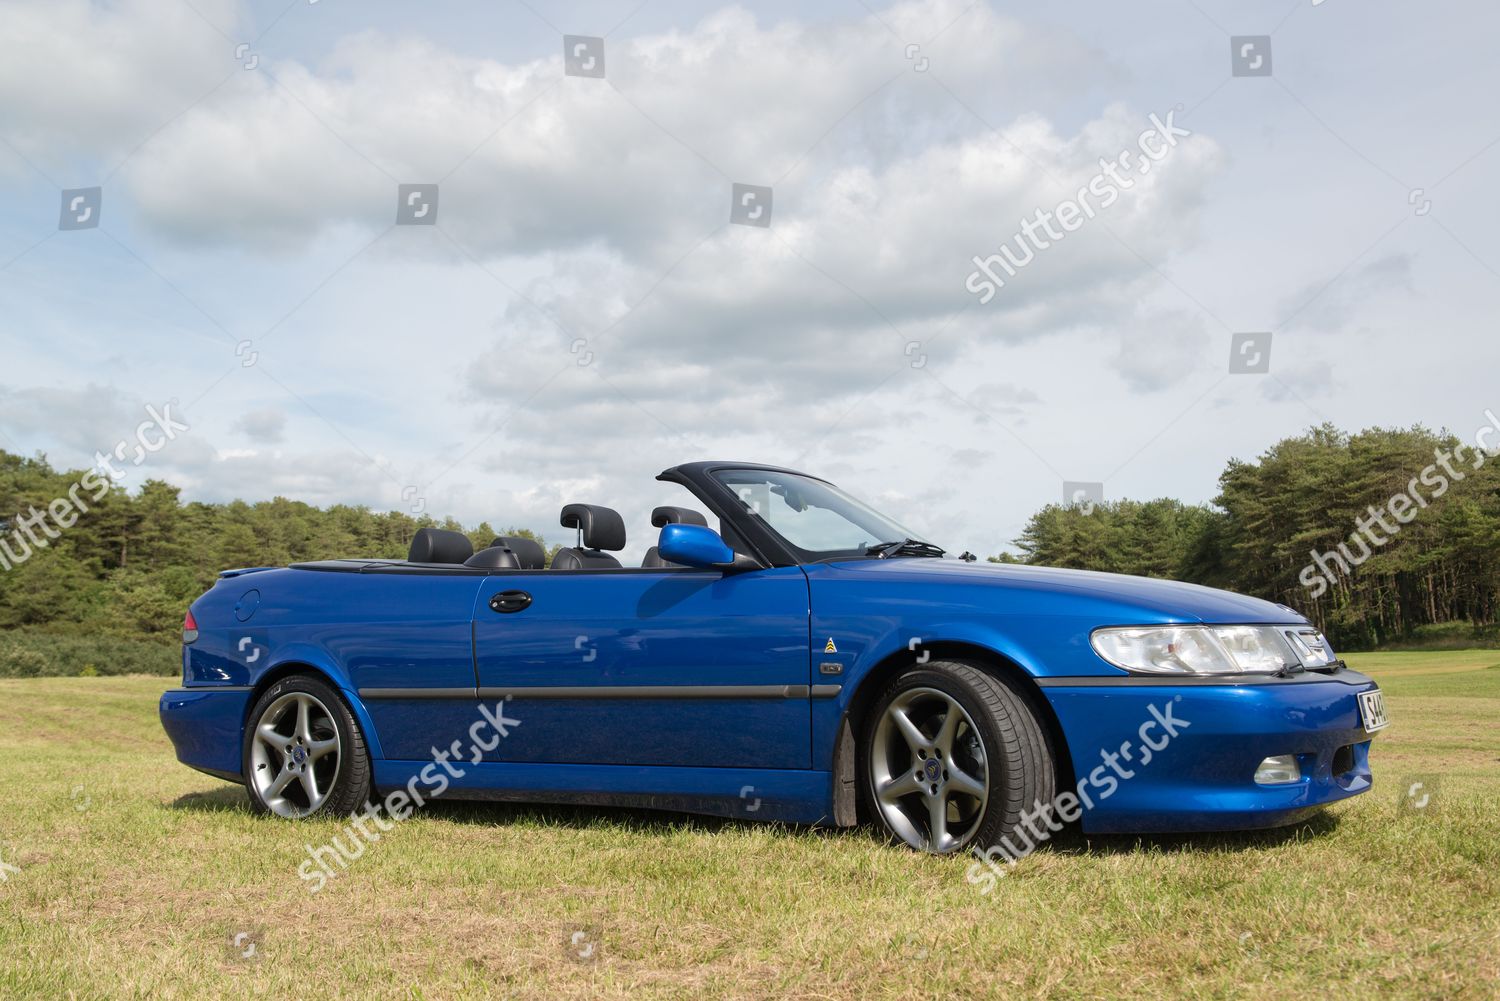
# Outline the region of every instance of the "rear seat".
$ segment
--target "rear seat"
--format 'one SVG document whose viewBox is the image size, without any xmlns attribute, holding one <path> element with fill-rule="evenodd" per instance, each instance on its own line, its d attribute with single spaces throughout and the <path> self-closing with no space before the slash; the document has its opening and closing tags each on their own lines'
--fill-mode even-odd
<svg viewBox="0 0 1500 1001">
<path fill-rule="evenodd" d="M 409 550 L 408 562 L 420 564 L 463 565 L 474 553 L 473 545 L 467 536 L 459 532 L 429 527 L 420 529 L 414 534 Z"/>
</svg>

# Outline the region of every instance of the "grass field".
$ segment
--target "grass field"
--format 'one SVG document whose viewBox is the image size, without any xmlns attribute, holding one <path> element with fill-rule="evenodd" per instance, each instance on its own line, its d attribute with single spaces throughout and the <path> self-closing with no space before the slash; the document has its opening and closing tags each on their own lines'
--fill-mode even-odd
<svg viewBox="0 0 1500 1001">
<path fill-rule="evenodd" d="M 1060 837 L 983 897 L 963 878 L 970 859 L 936 859 L 881 845 L 869 831 L 812 831 L 622 811 L 438 803 L 401 824 L 314 896 L 296 874 L 306 844 L 321 845 L 340 829 L 336 821 L 284 822 L 251 817 L 242 790 L 177 765 L 155 715 L 165 678 L 51 678 L 0 681 L 0 865 L 0 998 L 675 997 L 922 998 L 956 996 L 1055 997 L 1495 997 L 1500 979 L 1500 651 L 1358 654 L 1350 660 L 1382 682 L 1394 723 L 1376 743 L 1377 789 L 1296 828 L 1264 834 L 1162 839 Z M 1411 781 L 1437 789 L 1423 811 L 1402 802 Z"/>
</svg>

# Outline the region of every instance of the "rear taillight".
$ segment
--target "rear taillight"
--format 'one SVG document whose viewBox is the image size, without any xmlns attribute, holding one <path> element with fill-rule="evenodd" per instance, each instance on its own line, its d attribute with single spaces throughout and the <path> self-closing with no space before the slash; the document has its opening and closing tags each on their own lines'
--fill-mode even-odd
<svg viewBox="0 0 1500 1001">
<path fill-rule="evenodd" d="M 197 624 L 190 609 L 185 616 L 182 632 L 182 641 L 185 645 L 194 643 L 197 639 L 199 634 Z"/>
</svg>

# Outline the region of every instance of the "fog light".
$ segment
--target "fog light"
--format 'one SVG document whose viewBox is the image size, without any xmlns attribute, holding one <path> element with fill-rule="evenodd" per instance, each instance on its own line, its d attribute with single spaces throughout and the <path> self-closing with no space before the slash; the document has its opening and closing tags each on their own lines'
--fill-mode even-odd
<svg viewBox="0 0 1500 1001">
<path fill-rule="evenodd" d="M 1266 757 L 1258 766 L 1254 775 L 1255 783 L 1263 785 L 1274 785 L 1295 783 L 1301 780 L 1300 768 L 1295 756 L 1290 754 Z"/>
</svg>

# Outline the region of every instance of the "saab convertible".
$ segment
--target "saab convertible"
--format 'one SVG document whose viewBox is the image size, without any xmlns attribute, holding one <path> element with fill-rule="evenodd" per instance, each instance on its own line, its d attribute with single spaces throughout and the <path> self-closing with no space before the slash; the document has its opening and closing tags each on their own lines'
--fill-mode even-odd
<svg viewBox="0 0 1500 1001">
<path fill-rule="evenodd" d="M 159 713 L 181 763 L 246 787 L 252 808 L 287 818 L 354 812 L 385 791 L 406 789 L 459 798 L 645 807 L 808 824 L 878 823 L 891 838 L 936 854 L 1007 843 L 1037 817 L 1079 822 L 1085 832 L 1177 832 L 1279 827 L 1370 788 L 1370 740 L 1387 723 L 1381 692 L 1369 678 L 1344 666 L 1310 622 L 1284 605 L 1178 582 L 954 558 L 819 477 L 750 463 L 698 462 L 667 469 L 657 479 L 686 495 L 650 515 L 659 535 L 638 566 L 622 566 L 627 526 L 615 509 L 577 502 L 561 508 L 561 523 L 578 537 L 548 560 L 537 542 L 503 537 L 477 552 L 464 534 L 423 527 L 405 560 L 348 559 L 226 571 L 190 608 L 184 624 L 183 685 L 162 695 Z"/>
</svg>

